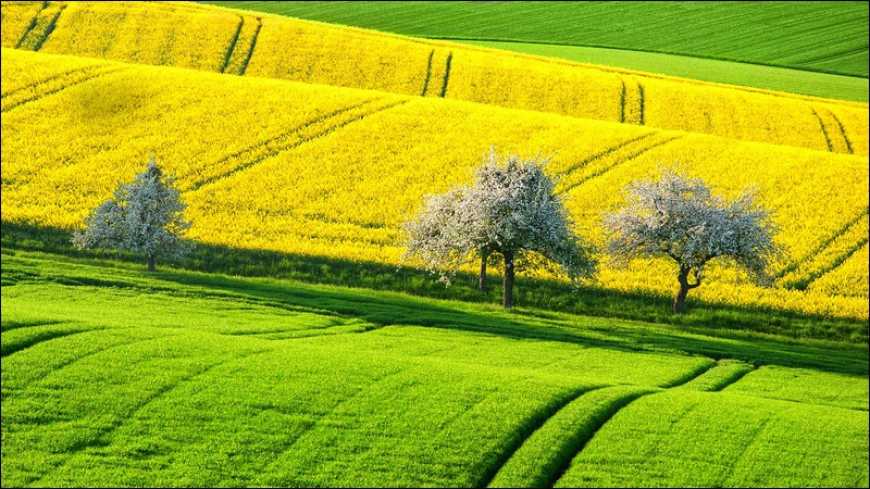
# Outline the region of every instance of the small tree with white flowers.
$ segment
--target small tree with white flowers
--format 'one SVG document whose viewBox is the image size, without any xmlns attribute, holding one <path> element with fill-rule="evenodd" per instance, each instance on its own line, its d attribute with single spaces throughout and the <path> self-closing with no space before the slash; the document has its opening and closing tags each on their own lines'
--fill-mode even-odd
<svg viewBox="0 0 870 489">
<path fill-rule="evenodd" d="M 180 256 L 187 248 L 182 241 L 182 235 L 191 225 L 181 216 L 185 207 L 171 177 L 166 178 L 152 157 L 145 171 L 137 175 L 133 182 L 120 185 L 111 198 L 96 208 L 86 220 L 85 230 L 74 232 L 73 244 L 80 249 L 91 248 L 111 248 L 131 251 L 144 255 L 147 261 L 148 271 L 155 271 L 157 256 Z"/>
<path fill-rule="evenodd" d="M 562 203 L 554 192 L 554 182 L 543 172 L 543 164 L 535 160 L 524 160 L 510 155 L 501 163 L 492 150 L 479 171 L 473 186 L 457 188 L 445 194 L 429 198 L 423 211 L 417 219 L 405 225 L 410 237 L 405 255 L 421 257 L 428 270 L 439 273 L 445 282 L 459 267 L 481 259 L 481 286 L 485 272 L 486 260 L 496 253 L 503 264 L 503 304 L 505 308 L 512 308 L 515 272 L 518 267 L 531 266 L 565 274 L 573 280 L 593 275 L 595 267 L 590 248 L 571 230 L 572 224 Z"/>
<path fill-rule="evenodd" d="M 671 171 L 666 171 L 658 181 L 637 181 L 628 186 L 629 201 L 627 206 L 607 217 L 605 223 L 610 234 L 609 251 L 616 260 L 624 264 L 637 257 L 668 257 L 677 263 L 679 286 L 673 304 L 673 311 L 681 314 L 685 309 L 685 301 L 688 291 L 701 285 L 705 266 L 712 260 L 719 258 L 727 259 L 745 268 L 752 277 L 760 281 L 767 279 L 766 271 L 771 261 L 779 252 L 772 239 L 775 229 L 766 211 L 755 203 L 754 194 L 749 191 L 730 203 L 714 196 L 702 180 L 685 177 Z"/>
</svg>

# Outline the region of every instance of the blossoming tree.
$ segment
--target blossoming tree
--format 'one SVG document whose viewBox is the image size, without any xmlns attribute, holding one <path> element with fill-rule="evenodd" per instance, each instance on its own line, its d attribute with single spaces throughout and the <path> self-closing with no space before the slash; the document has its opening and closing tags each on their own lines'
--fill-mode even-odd
<svg viewBox="0 0 870 489">
<path fill-rule="evenodd" d="M 445 282 L 459 267 L 481 259 L 481 285 L 484 279 L 487 259 L 497 253 L 503 264 L 503 306 L 510 309 L 513 304 L 513 286 L 517 267 L 532 267 L 566 274 L 573 280 L 593 275 L 596 266 L 590 248 L 571 231 L 572 224 L 562 203 L 553 191 L 555 183 L 543 172 L 543 164 L 535 160 L 523 160 L 511 154 L 502 164 L 492 151 L 478 172 L 475 183 L 469 187 L 460 187 L 441 195 L 430 197 L 418 218 L 406 224 L 408 235 L 407 255 L 421 258 L 429 270 L 440 274 Z"/>
<path fill-rule="evenodd" d="M 658 181 L 637 181 L 628 186 L 629 201 L 627 206 L 607 217 L 605 223 L 610 235 L 608 250 L 618 263 L 624 264 L 637 257 L 668 257 L 678 264 L 678 289 L 673 304 L 673 312 L 678 313 L 685 311 L 685 301 L 688 291 L 701 285 L 705 266 L 712 260 L 719 258 L 726 259 L 745 268 L 753 278 L 762 281 L 768 278 L 765 272 L 770 262 L 779 252 L 772 239 L 775 229 L 766 211 L 756 204 L 753 193 L 749 191 L 730 203 L 714 196 L 702 180 L 685 177 L 671 171 L 666 171 Z"/>
<path fill-rule="evenodd" d="M 157 256 L 176 256 L 182 254 L 186 249 L 181 240 L 181 235 L 190 225 L 182 216 L 185 206 L 180 197 L 178 190 L 174 188 L 172 178 L 165 178 L 152 157 L 145 171 L 137 175 L 133 182 L 120 185 L 112 198 L 104 202 L 93 211 L 86 220 L 84 231 L 76 231 L 73 236 L 73 244 L 79 248 L 115 248 L 143 254 L 146 258 L 149 271 L 155 271 Z"/>
</svg>

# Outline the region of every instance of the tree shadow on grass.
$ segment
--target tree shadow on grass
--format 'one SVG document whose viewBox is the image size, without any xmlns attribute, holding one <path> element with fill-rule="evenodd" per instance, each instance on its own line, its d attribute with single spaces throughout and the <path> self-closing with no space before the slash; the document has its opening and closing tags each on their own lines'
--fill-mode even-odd
<svg viewBox="0 0 870 489">
<path fill-rule="evenodd" d="M 867 323 L 797 315 L 789 312 L 727 307 L 694 302 L 691 312 L 680 317 L 669 314 L 670 298 L 590 288 L 575 289 L 557 282 L 521 278 L 517 297 L 522 305 L 541 309 L 517 309 L 508 314 L 496 306 L 499 290 L 477 291 L 474 276 L 460 276 L 453 287 L 445 288 L 426 273 L 412 268 L 198 244 L 193 255 L 171 264 L 196 271 L 297 280 L 305 284 L 264 279 L 250 280 L 165 270 L 149 276 L 175 283 L 224 291 L 247 300 L 295 308 L 311 308 L 363 319 L 375 324 L 409 324 L 487 333 L 518 339 L 540 339 L 631 351 L 673 351 L 719 358 L 735 358 L 754 363 L 802 367 L 857 374 L 867 374 Z M 81 252 L 69 246 L 69 233 L 62 230 L 2 222 L 2 248 L 55 252 L 72 256 L 108 258 L 139 262 L 140 258 L 119 252 Z M 484 308 L 422 300 L 404 294 L 492 305 Z M 855 345 L 829 345 L 806 338 L 862 342 Z M 308 283 L 364 288 L 373 290 L 334 289 Z M 762 337 L 756 333 L 785 335 L 798 340 Z M 83 285 L 97 285 L 93 280 L 84 280 Z M 559 312 L 580 314 L 586 317 L 568 316 Z M 402 291 L 397 294 L 377 291 Z"/>
<path fill-rule="evenodd" d="M 658 326 L 604 318 L 557 315 L 541 319 L 539 312 L 522 309 L 507 313 L 494 306 L 489 310 L 457 303 L 443 303 L 396 294 L 360 289 L 350 289 L 263 279 L 255 280 L 180 272 L 158 272 L 158 278 L 184 285 L 220 290 L 252 300 L 327 311 L 340 315 L 356 317 L 378 325 L 407 324 L 495 335 L 518 340 L 544 340 L 631 352 L 672 352 L 716 358 L 734 358 L 758 365 L 775 365 L 810 368 L 832 372 L 861 375 L 868 374 L 868 351 L 860 345 L 827 345 L 812 341 L 796 342 L 759 337 L 744 338 L 708 336 L 694 328 L 687 329 L 670 326 Z"/>
</svg>

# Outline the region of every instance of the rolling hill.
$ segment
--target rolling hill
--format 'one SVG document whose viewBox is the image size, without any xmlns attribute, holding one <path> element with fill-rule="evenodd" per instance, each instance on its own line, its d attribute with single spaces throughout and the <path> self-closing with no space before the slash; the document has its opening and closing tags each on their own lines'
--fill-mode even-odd
<svg viewBox="0 0 870 489">
<path fill-rule="evenodd" d="M 867 348 L 788 343 L 780 339 L 721 338 L 676 328 L 602 318 L 549 314 L 534 309 L 507 314 L 490 307 L 416 298 L 401 294 L 168 270 L 149 274 L 122 264 L 5 250 L 2 255 L 2 486 L 409 486 L 542 487 L 618 485 L 765 486 L 867 486 Z"/>
<path fill-rule="evenodd" d="M 3 2 L 2 9 L 0 232 L 0 392 L 3 487 L 339 487 L 670 487 L 869 487 L 868 338 L 870 189 L 867 104 L 732 87 L 190 3 Z M 675 167 L 707 181 L 717 195 L 732 197 L 750 187 L 772 215 L 784 253 L 773 265 L 773 282 L 762 286 L 730 267 L 710 267 L 684 315 L 669 312 L 677 271 L 663 260 L 642 260 L 619 268 L 598 251 L 602 266 L 596 278 L 576 287 L 543 270 L 521 270 L 516 307 L 508 311 L 490 302 L 499 289 L 471 289 L 471 267 L 446 289 L 415 262 L 404 259 L 404 223 L 421 208 L 426 196 L 469 181 L 489 150 L 543 157 L 579 234 L 600 250 L 605 242 L 601 219 L 623 203 L 625 185 Z M 145 272 L 141 256 L 125 250 L 76 250 L 69 237 L 95 207 L 142 170 L 151 156 L 175 182 L 192 225 L 185 237 L 193 251 L 180 258 L 159 255 L 157 271 Z M 725 14 L 750 9 L 734 3 L 717 11 L 735 27 L 724 36 L 706 36 L 712 52 L 734 38 L 734 56 L 759 56 L 826 69 L 826 62 L 855 68 L 849 40 L 790 55 L 808 28 L 827 38 L 826 22 L 853 23 L 839 14 L 857 5 L 821 7 L 811 26 L 771 5 L 760 12 L 785 18 L 781 31 L 758 33 L 742 17 Z M 541 3 L 538 17 L 524 9 L 530 36 L 562 6 Z M 668 20 L 650 15 L 650 32 L 622 36 L 640 42 Z M 685 3 L 685 20 L 707 29 L 691 3 Z M 704 47 L 676 36 L 660 40 L 692 50 Z M 734 32 L 755 35 L 756 50 L 740 43 Z M 626 22 L 637 22 L 630 7 L 623 7 Z M 498 23 L 517 23 L 504 13 Z"/>
<path fill-rule="evenodd" d="M 868 7 L 860 2 L 781 2 L 777 3 L 751 2 L 631 2 L 620 4 L 601 2 L 513 2 L 509 5 L 496 2 L 409 2 L 371 3 L 349 2 L 295 2 L 217 1 L 208 3 L 293 17 L 435 39 L 450 39 L 492 48 L 708 81 L 816 96 L 865 102 L 868 98 L 867 59 Z"/>
<path fill-rule="evenodd" d="M 28 2 L 3 4 L 3 45 L 42 52 L 106 58 L 127 62 L 174 66 L 430 97 L 446 98 L 659 128 L 697 132 L 754 141 L 846 153 L 867 154 L 868 145 L 867 105 L 728 86 L 535 57 L 451 43 L 422 40 L 280 17 L 190 4 L 159 4 Z"/>
<path fill-rule="evenodd" d="M 374 2 L 219 1 L 210 3 L 421 37 L 520 42 L 570 46 L 594 46 L 676 54 L 831 72 L 864 77 L 868 75 L 868 8 L 867 3 L 854 1 L 817 2 L 626 2 L 617 4 L 610 2 L 443 2 L 425 1 L 380 3 Z"/>
<path fill-rule="evenodd" d="M 548 171 L 560 179 L 558 188 L 581 233 L 597 244 L 602 244 L 601 218 L 623 201 L 622 187 L 634 179 L 654 176 L 662 166 L 678 165 L 710 182 L 718 192 L 728 196 L 754 185 L 782 231 L 776 239 L 789 249 L 787 258 L 779 265 L 777 289 L 751 286 L 743 275 L 713 269 L 699 296 L 714 302 L 757 307 L 772 307 L 842 318 L 866 319 L 866 286 L 847 291 L 818 288 L 813 283 L 832 273 L 855 283 L 865 283 L 867 263 L 850 259 L 866 245 L 868 196 L 867 158 L 833 153 L 488 106 L 466 102 L 217 74 L 197 71 L 117 63 L 3 49 L 3 219 L 72 229 L 121 182 L 131 178 L 151 153 L 177 178 L 194 224 L 189 236 L 204 243 L 393 264 L 401 264 L 402 224 L 421 207 L 424 196 L 466 182 L 491 144 L 500 150 L 553 155 Z M 605 267 L 599 281 L 610 289 L 670 293 L 674 276 L 667 263 L 653 261 L 625 270 Z"/>
</svg>

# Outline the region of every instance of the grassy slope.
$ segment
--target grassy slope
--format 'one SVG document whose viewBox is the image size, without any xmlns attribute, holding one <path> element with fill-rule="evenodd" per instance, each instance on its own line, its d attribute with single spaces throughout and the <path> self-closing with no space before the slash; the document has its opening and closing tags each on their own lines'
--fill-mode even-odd
<svg viewBox="0 0 870 489">
<path fill-rule="evenodd" d="M 364 27 L 414 36 L 492 40 L 509 40 L 645 50 L 829 71 L 866 77 L 868 73 L 867 55 L 868 7 L 865 2 L 835 2 L 815 3 L 793 2 L 768 3 L 690 2 L 627 2 L 616 5 L 605 2 L 521 2 L 476 4 L 472 2 L 392 2 L 388 4 L 351 2 L 238 2 L 214 2 L 214 3 L 275 13 L 314 20 Z"/>
<path fill-rule="evenodd" d="M 631 484 L 674 483 L 702 484 L 718 478 L 718 469 L 704 466 L 693 472 L 665 464 L 642 470 L 619 463 L 630 458 L 621 442 L 604 447 L 595 435 L 586 452 L 581 445 L 595 432 L 617 431 L 628 422 L 649 423 L 647 415 L 631 416 L 619 409 L 626 394 L 645 393 L 644 399 L 673 399 L 656 412 L 677 415 L 683 404 L 706 401 L 706 408 L 673 435 L 650 432 L 645 437 L 665 436 L 673 453 L 703 451 L 693 440 L 728 438 L 729 444 L 709 443 L 721 463 L 738 463 L 752 439 L 733 435 L 733 419 L 767 417 L 786 427 L 812 417 L 815 428 L 796 439 L 769 438 L 769 450 L 787 441 L 791 457 L 810 455 L 829 470 L 822 474 L 771 461 L 772 467 L 740 464 L 732 483 L 850 484 L 866 479 L 866 432 L 867 348 L 810 341 L 798 343 L 773 338 L 744 340 L 688 332 L 677 328 L 521 309 L 510 315 L 491 307 L 415 298 L 401 294 L 303 284 L 282 280 L 236 278 L 166 269 L 151 275 L 125 264 L 5 250 L 2 259 L 3 486 L 28 484 L 169 485 L 352 485 L 485 485 L 513 474 L 514 482 L 526 481 L 529 453 L 552 461 L 543 477 L 555 481 L 573 457 L 565 482 L 574 483 L 578 465 L 603 452 L 617 455 L 606 472 L 613 477 L 632 477 Z M 836 380 L 843 394 L 837 409 L 813 407 L 833 402 L 816 391 L 814 379 L 794 381 L 789 393 L 772 392 L 762 377 L 736 395 L 724 391 L 699 398 L 692 381 L 719 370 L 705 351 L 789 372 L 795 368 Z"/>
<path fill-rule="evenodd" d="M 867 41 L 868 7 L 862 2 L 803 3 L 799 2 L 730 4 L 726 2 L 627 2 L 619 5 L 590 2 L 480 3 L 473 5 L 469 2 L 268 2 L 231 1 L 209 3 L 423 37 L 456 39 L 503 49 L 717 82 L 851 100 L 867 100 Z M 811 71 L 849 76 L 824 76 Z M 716 62 L 714 60 L 743 62 L 740 64 Z M 777 67 L 797 68 L 804 72 L 781 69 Z"/>
<path fill-rule="evenodd" d="M 628 69 L 727 84 L 746 86 L 805 95 L 866 102 L 868 98 L 868 78 L 848 76 L 786 68 L 680 55 L 594 47 L 480 40 L 470 40 L 469 43 L 486 47 L 521 52 L 535 55 L 561 58 L 581 63 L 615 66 Z"/>
</svg>

